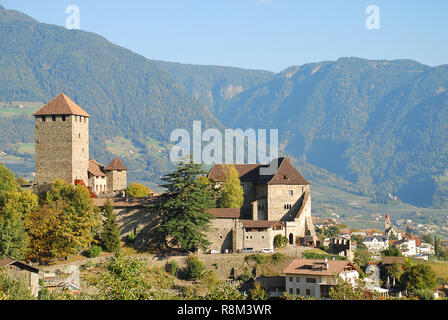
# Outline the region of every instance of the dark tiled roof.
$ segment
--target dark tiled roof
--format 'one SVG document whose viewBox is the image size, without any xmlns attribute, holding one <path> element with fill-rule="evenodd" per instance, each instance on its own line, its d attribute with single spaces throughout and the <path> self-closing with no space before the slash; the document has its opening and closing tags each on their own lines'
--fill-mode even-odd
<svg viewBox="0 0 448 320">
<path fill-rule="evenodd" d="M 112 162 L 107 165 L 103 170 L 127 170 L 126 166 L 123 163 L 119 158 L 115 158 Z"/>
<path fill-rule="evenodd" d="M 260 169 L 269 167 L 268 165 L 256 164 L 238 164 L 234 165 L 238 172 L 239 176 L 241 182 L 253 182 L 262 184 L 279 185 L 306 185 L 310 184 L 292 165 L 289 158 L 278 158 L 278 168 L 275 174 L 271 175 L 262 175 Z M 226 164 L 215 164 L 212 168 L 208 176 L 211 180 L 218 181 L 223 181 Z"/>
<path fill-rule="evenodd" d="M 240 218 L 241 214 L 241 209 L 227 208 L 213 208 L 209 210 L 208 211 L 208 212 L 217 218 L 229 218 L 236 219 Z"/>
<path fill-rule="evenodd" d="M 27 264 L 27 263 L 15 260 L 8 258 L 3 258 L 5 259 L 0 259 L 0 267 L 6 267 L 10 265 L 13 265 L 20 268 L 20 269 L 24 269 L 30 272 L 39 273 L 39 269 Z"/>
<path fill-rule="evenodd" d="M 77 115 L 87 117 L 91 116 L 63 93 L 60 93 L 59 95 L 39 110 L 33 114 L 34 116 L 53 115 Z"/>
<path fill-rule="evenodd" d="M 281 276 L 267 277 L 262 276 L 260 277 L 255 278 L 255 281 L 259 283 L 264 287 L 269 288 L 284 288 L 285 286 L 285 277 Z"/>
</svg>

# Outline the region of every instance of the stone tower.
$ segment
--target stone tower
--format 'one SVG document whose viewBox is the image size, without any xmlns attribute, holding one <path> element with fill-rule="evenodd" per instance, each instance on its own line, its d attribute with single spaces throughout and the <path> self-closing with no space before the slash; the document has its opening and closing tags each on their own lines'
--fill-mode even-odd
<svg viewBox="0 0 448 320">
<path fill-rule="evenodd" d="M 39 188 L 50 185 L 57 179 L 62 179 L 70 183 L 75 183 L 76 180 L 82 180 L 87 186 L 88 182 L 89 154 L 89 121 L 90 115 L 77 105 L 69 98 L 65 94 L 61 93 L 51 101 L 34 114 L 35 120 L 36 170 L 36 183 Z"/>
</svg>

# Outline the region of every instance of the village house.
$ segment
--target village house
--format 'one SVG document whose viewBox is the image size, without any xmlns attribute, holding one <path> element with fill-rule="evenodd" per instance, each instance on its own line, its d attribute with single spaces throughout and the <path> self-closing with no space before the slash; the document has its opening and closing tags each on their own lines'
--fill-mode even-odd
<svg viewBox="0 0 448 320">
<path fill-rule="evenodd" d="M 90 115 L 64 94 L 62 93 L 33 114 L 35 122 L 36 170 L 35 186 L 39 192 L 47 190 L 56 179 L 61 179 L 73 184 L 81 184 L 87 186 L 93 196 L 111 196 L 120 195 L 127 186 L 126 176 L 128 168 L 117 158 L 106 166 L 102 165 L 94 160 L 89 160 L 89 127 Z"/>
<path fill-rule="evenodd" d="M 273 240 L 276 235 L 281 235 L 287 238 L 290 245 L 315 246 L 317 240 L 311 214 L 311 203 L 310 184 L 292 165 L 289 158 L 279 158 L 277 171 L 272 175 L 266 176 L 260 174 L 260 169 L 269 165 L 253 164 L 235 164 L 244 192 L 244 203 L 241 209 L 225 209 L 217 208 L 209 211 L 217 218 L 212 223 L 209 239 L 212 243 L 211 248 L 221 251 L 228 249 L 235 252 L 244 248 L 254 248 L 257 252 L 264 248 L 273 249 Z M 224 165 L 218 164 L 213 166 L 208 175 L 209 179 L 215 181 L 218 185 L 224 181 Z"/>
<path fill-rule="evenodd" d="M 334 275 L 338 275 L 343 279 L 355 287 L 357 279 L 359 279 L 359 271 L 351 262 L 343 260 L 335 260 L 295 259 L 282 271 L 285 276 L 285 288 L 287 293 L 307 297 L 314 297 L 318 299 L 322 299 L 329 298 L 330 288 L 338 283 Z"/>
<path fill-rule="evenodd" d="M 26 263 L 22 262 L 13 259 L 7 258 L 3 258 L 5 259 L 0 259 L 0 268 L 3 268 L 16 279 L 21 280 L 25 283 L 27 287 L 31 292 L 34 297 L 38 297 L 39 287 L 39 274 L 40 270 Z"/>
<path fill-rule="evenodd" d="M 378 253 L 381 251 L 389 248 L 389 242 L 387 238 L 383 236 L 379 235 L 374 235 L 376 236 L 368 236 L 363 239 L 363 243 L 371 253 Z"/>
</svg>

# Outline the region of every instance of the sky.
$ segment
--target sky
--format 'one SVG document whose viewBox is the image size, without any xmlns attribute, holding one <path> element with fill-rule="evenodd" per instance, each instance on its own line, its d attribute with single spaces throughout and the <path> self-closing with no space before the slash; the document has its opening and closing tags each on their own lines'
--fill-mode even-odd
<svg viewBox="0 0 448 320">
<path fill-rule="evenodd" d="M 80 29 L 102 35 L 115 44 L 125 47 L 150 59 L 205 65 L 218 65 L 267 70 L 278 72 L 290 66 L 327 60 L 336 60 L 341 57 L 358 57 L 370 59 L 412 59 L 431 66 L 448 64 L 448 0 L 419 1 L 409 0 L 219 0 L 131 0 L 124 1 L 98 0 L 0 0 L 0 4 L 6 8 L 21 11 L 41 22 L 65 26 L 67 18 L 66 8 L 71 5 L 79 7 Z M 368 6 L 375 6 L 375 10 L 366 12 Z"/>
</svg>

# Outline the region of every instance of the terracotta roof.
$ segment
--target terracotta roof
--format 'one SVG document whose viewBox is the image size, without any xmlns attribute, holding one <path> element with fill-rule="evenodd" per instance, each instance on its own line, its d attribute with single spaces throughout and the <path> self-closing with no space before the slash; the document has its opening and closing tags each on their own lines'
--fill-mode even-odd
<svg viewBox="0 0 448 320">
<path fill-rule="evenodd" d="M 77 115 L 86 117 L 90 117 L 90 115 L 69 98 L 63 93 L 60 93 L 59 95 L 35 113 L 34 112 L 33 116 L 54 115 Z"/>
<path fill-rule="evenodd" d="M 227 208 L 213 208 L 209 210 L 208 211 L 208 212 L 217 218 L 229 218 L 236 219 L 240 218 L 241 214 L 241 209 Z"/>
<path fill-rule="evenodd" d="M 260 175 L 260 168 L 266 168 L 270 165 L 262 164 L 236 164 L 234 165 L 238 172 L 239 176 L 241 182 L 251 182 L 275 185 L 277 184 L 282 185 L 306 185 L 310 184 L 294 167 L 291 163 L 289 158 L 278 158 L 278 167 L 276 173 L 272 175 Z M 209 178 L 215 181 L 224 181 L 225 164 L 217 164 L 213 166 L 208 175 Z"/>
<path fill-rule="evenodd" d="M 283 271 L 284 274 L 313 275 L 326 275 L 331 276 L 335 274 L 338 274 L 344 271 L 346 267 L 350 267 L 354 270 L 357 269 L 349 261 L 341 260 L 328 260 L 328 271 L 325 267 L 325 263 L 324 260 L 312 259 L 294 259 Z"/>
<path fill-rule="evenodd" d="M 240 221 L 243 225 L 244 228 L 255 229 L 263 229 L 272 228 L 278 225 L 282 225 L 279 221 L 275 221 L 257 220 L 240 220 Z"/>
<path fill-rule="evenodd" d="M 3 258 L 5 259 L 0 259 L 0 267 L 6 267 L 10 265 L 13 265 L 22 269 L 24 269 L 30 272 L 39 273 L 39 269 L 32 266 L 24 262 L 19 261 L 8 258 Z"/>
<path fill-rule="evenodd" d="M 2 258 L 4 259 L 0 259 L 0 267 L 4 267 L 10 265 L 16 261 L 17 260 L 15 260 L 8 258 Z"/>
<path fill-rule="evenodd" d="M 383 257 L 382 262 L 383 265 L 389 265 L 394 263 L 395 262 L 401 264 L 405 264 L 406 261 L 404 257 Z"/>
<path fill-rule="evenodd" d="M 100 169 L 105 166 L 102 165 L 102 164 L 92 159 L 90 160 L 89 161 L 89 165 L 88 172 L 95 176 L 106 176 L 106 174 Z"/>
<path fill-rule="evenodd" d="M 112 162 L 107 165 L 103 170 L 127 170 L 126 166 L 123 163 L 119 158 L 115 158 Z"/>
</svg>

